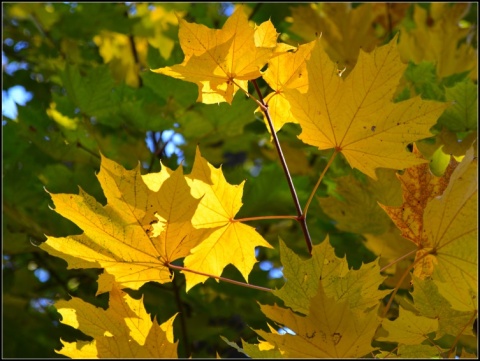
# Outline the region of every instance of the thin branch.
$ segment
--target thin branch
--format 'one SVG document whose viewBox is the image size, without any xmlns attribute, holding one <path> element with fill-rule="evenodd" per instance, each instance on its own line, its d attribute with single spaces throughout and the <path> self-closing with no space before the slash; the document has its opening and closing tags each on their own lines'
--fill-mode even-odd
<svg viewBox="0 0 480 361">
<path fill-rule="evenodd" d="M 191 356 L 191 350 L 189 341 L 188 336 L 186 321 L 186 314 L 185 314 L 180 294 L 179 287 L 177 283 L 176 277 L 172 277 L 172 281 L 173 289 L 178 310 L 180 315 L 179 315 L 181 323 L 182 341 L 184 345 L 184 349 L 187 357 Z"/>
<path fill-rule="evenodd" d="M 171 269 L 174 269 L 193 273 L 217 279 L 226 282 L 241 286 L 243 287 L 250 288 L 263 291 L 269 292 L 273 291 L 271 289 L 259 286 L 249 284 L 242 282 L 237 281 L 222 277 L 212 275 L 198 271 L 189 269 L 184 267 L 173 265 L 167 262 L 166 266 Z"/>
<path fill-rule="evenodd" d="M 311 254 L 313 248 L 311 239 L 306 222 L 306 218 L 302 210 L 287 164 L 285 159 L 272 121 L 269 113 L 268 106 L 264 101 L 263 97 L 256 81 L 252 80 L 253 85 L 254 85 L 262 105 L 262 109 L 268 122 L 270 128 L 270 132 L 274 141 L 275 146 L 286 177 L 295 206 L 297 210 L 298 215 L 297 220 L 301 225 L 302 229 L 309 253 Z"/>
<path fill-rule="evenodd" d="M 416 252 L 417 252 L 417 249 L 415 249 L 413 250 L 393 261 L 387 265 L 380 269 L 380 272 L 382 272 L 384 271 L 395 264 L 406 258 Z"/>
<path fill-rule="evenodd" d="M 259 216 L 257 217 L 249 217 L 237 219 L 232 219 L 232 222 L 240 222 L 253 221 L 260 220 L 279 219 L 291 219 L 296 220 L 299 218 L 296 216 Z"/>
<path fill-rule="evenodd" d="M 389 309 L 392 303 L 395 296 L 399 289 L 401 284 L 409 273 L 410 273 L 410 270 L 424 258 L 431 254 L 430 252 L 426 253 L 425 253 L 417 259 L 407 268 L 402 276 L 397 283 L 391 296 L 390 297 L 389 302 L 388 302 L 382 315 L 384 318 Z"/>
<path fill-rule="evenodd" d="M 382 358 L 388 358 L 389 355 L 394 353 L 398 348 L 399 347 L 398 345 L 393 349 L 385 356 Z"/>
<path fill-rule="evenodd" d="M 78 141 L 77 140 L 76 146 L 81 149 L 82 149 L 91 155 L 99 159 L 102 158 L 96 153 L 95 153 L 89 149 L 84 146 L 83 144 Z"/>
<path fill-rule="evenodd" d="M 232 79 L 232 83 L 238 87 L 240 89 L 250 98 L 258 104 L 260 108 L 264 111 L 266 110 L 265 105 L 262 97 L 262 101 L 260 101 L 253 95 L 248 92 L 249 91 L 244 89 L 239 85 Z M 253 79 L 252 83 L 254 81 Z"/>
<path fill-rule="evenodd" d="M 387 304 L 381 317 L 385 317 L 387 313 L 390 308 L 394 298 L 400 287 L 403 281 L 409 273 L 416 263 L 417 262 L 413 262 L 405 271 L 401 278 L 400 279 L 397 283 L 391 296 Z M 422 256 L 419 260 L 423 258 Z"/>
<path fill-rule="evenodd" d="M 48 263 L 46 259 L 37 252 L 32 252 L 33 254 L 34 259 L 39 263 L 40 267 L 46 269 L 49 273 L 51 278 L 53 278 L 61 288 L 65 291 L 65 295 L 71 294 L 71 290 L 69 290 L 66 284 L 66 281 L 60 277 L 60 276 Z"/>
<path fill-rule="evenodd" d="M 333 162 L 333 161 L 338 153 L 337 149 L 336 148 L 334 152 L 332 155 L 323 171 L 320 176 L 315 186 L 310 195 L 305 207 L 303 211 L 305 217 L 306 217 L 310 204 L 317 190 L 321 183 L 326 172 L 330 167 Z"/>
<path fill-rule="evenodd" d="M 264 3 L 257 3 L 251 13 L 248 18 L 249 21 L 252 20 L 253 17 L 259 9 L 263 4 Z"/>
<path fill-rule="evenodd" d="M 128 38 L 129 38 L 129 41 L 131 49 L 135 64 L 137 68 L 137 76 L 139 84 L 139 88 L 143 86 L 143 81 L 140 75 L 140 64 L 138 55 L 135 43 L 134 37 L 131 33 Z"/>
<path fill-rule="evenodd" d="M 151 156 L 150 163 L 148 168 L 148 172 L 151 172 L 153 168 L 155 160 L 159 157 L 161 160 L 161 155 L 165 146 L 165 145 L 160 149 L 159 150 L 159 145 L 162 139 L 162 135 L 160 133 L 160 137 L 157 141 L 155 134 L 157 134 L 153 131 L 150 131 L 150 139 L 153 144 L 154 148 Z"/>
</svg>

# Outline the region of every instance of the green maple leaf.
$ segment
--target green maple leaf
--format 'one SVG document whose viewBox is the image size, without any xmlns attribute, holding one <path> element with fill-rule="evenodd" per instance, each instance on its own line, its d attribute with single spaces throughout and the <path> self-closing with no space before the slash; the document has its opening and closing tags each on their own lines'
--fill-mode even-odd
<svg viewBox="0 0 480 361">
<path fill-rule="evenodd" d="M 329 297 L 333 297 L 336 301 L 346 301 L 351 309 L 362 311 L 378 304 L 380 299 L 384 297 L 389 291 L 378 291 L 378 286 L 382 283 L 385 277 L 381 276 L 379 266 L 375 263 L 365 264 L 358 270 L 350 270 L 346 258 L 339 259 L 335 255 L 334 250 L 327 238 L 324 242 L 313 247 L 311 259 L 303 260 L 285 246 L 284 242 L 280 240 L 281 261 L 284 268 L 283 272 L 286 279 L 285 285 L 279 290 L 274 290 L 273 293 L 284 301 L 286 306 L 290 307 L 295 311 L 308 314 L 312 297 L 318 293 L 318 280 L 322 280 L 325 294 Z"/>
<path fill-rule="evenodd" d="M 268 333 L 262 330 L 255 331 L 271 344 L 276 346 L 286 358 L 340 358 L 363 357 L 376 349 L 370 345 L 380 321 L 374 308 L 364 312 L 352 310 L 347 300 L 339 301 L 327 296 L 320 281 L 317 295 L 311 299 L 308 316 L 301 316 L 288 309 L 282 308 L 276 305 L 272 306 L 261 306 L 262 313 L 280 325 L 288 327 L 295 335 L 287 334 L 281 335 L 276 332 Z"/>
<path fill-rule="evenodd" d="M 414 290 L 412 294 L 415 306 L 421 314 L 432 319 L 438 320 L 439 325 L 436 337 L 437 340 L 446 334 L 457 336 L 458 334 L 473 335 L 472 330 L 472 325 L 477 313 L 476 310 L 468 311 L 461 311 L 453 309 L 451 305 L 440 293 L 437 286 L 437 282 L 430 279 L 422 280 L 414 276 Z"/>
</svg>

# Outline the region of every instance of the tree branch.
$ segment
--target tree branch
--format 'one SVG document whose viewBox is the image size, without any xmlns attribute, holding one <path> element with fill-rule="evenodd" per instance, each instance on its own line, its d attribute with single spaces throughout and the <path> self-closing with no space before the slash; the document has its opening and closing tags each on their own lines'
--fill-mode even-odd
<svg viewBox="0 0 480 361">
<path fill-rule="evenodd" d="M 191 356 L 191 350 L 189 341 L 188 336 L 186 321 L 186 314 L 185 314 L 180 294 L 179 287 L 177 281 L 175 277 L 173 277 L 172 282 L 175 299 L 179 313 L 180 320 L 181 322 L 182 342 L 184 345 L 184 349 L 187 357 Z"/>
<path fill-rule="evenodd" d="M 302 210 L 292 179 L 277 136 L 269 113 L 268 106 L 265 102 L 263 98 L 262 94 L 255 80 L 251 80 L 256 90 L 259 97 L 259 100 L 262 105 L 262 109 L 268 122 L 270 128 L 270 132 L 274 141 L 275 146 L 277 150 L 278 155 L 286 177 L 294 203 L 297 210 L 297 216 L 296 220 L 300 223 L 302 229 L 309 253 L 311 254 L 313 248 L 311 239 L 306 222 L 306 218 Z"/>
</svg>

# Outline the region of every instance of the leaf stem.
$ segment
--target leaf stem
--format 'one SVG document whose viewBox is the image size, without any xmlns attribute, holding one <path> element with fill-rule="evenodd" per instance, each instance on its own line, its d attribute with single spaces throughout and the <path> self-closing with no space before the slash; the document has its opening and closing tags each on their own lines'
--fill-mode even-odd
<svg viewBox="0 0 480 361">
<path fill-rule="evenodd" d="M 418 249 L 415 249 L 413 250 L 393 261 L 387 265 L 380 269 L 380 272 L 382 272 L 384 271 L 395 264 L 406 258 L 414 253 L 418 251 Z"/>
<path fill-rule="evenodd" d="M 425 253 L 417 259 L 414 260 L 411 265 L 407 268 L 402 276 L 397 283 L 391 296 L 390 297 L 389 302 L 388 302 L 382 315 L 384 318 L 389 309 L 392 303 L 395 296 L 399 289 L 401 284 L 407 275 L 409 274 L 410 270 L 424 258 L 431 254 L 432 253 Z"/>
<path fill-rule="evenodd" d="M 249 91 L 244 89 L 239 85 L 232 79 L 231 81 L 240 89 L 250 98 L 257 103 L 262 110 L 266 109 L 262 98 L 262 101 L 260 101 L 254 96 L 248 92 Z M 253 80 L 252 81 L 253 83 Z"/>
<path fill-rule="evenodd" d="M 250 217 L 235 219 L 232 220 L 232 222 L 242 222 L 259 220 L 278 219 L 292 219 L 297 220 L 298 217 L 296 216 L 260 216 L 256 217 Z"/>
<path fill-rule="evenodd" d="M 391 296 L 387 304 L 381 317 L 384 318 L 390 308 L 394 298 L 400 287 L 403 281 L 409 273 L 416 263 L 416 261 L 415 261 L 407 268 L 402 276 L 397 283 Z M 419 259 L 419 260 L 423 258 L 423 256 Z"/>
<path fill-rule="evenodd" d="M 274 141 L 275 146 L 289 186 L 290 190 L 298 215 L 297 220 L 301 224 L 302 229 L 309 253 L 311 254 L 313 248 L 311 239 L 306 222 L 306 217 L 302 210 L 290 173 L 281 147 L 272 121 L 269 113 L 268 106 L 265 102 L 262 95 L 257 83 L 256 84 L 256 80 L 251 80 L 254 86 L 260 99 L 261 107 L 264 113 L 270 128 L 270 132 Z"/>
<path fill-rule="evenodd" d="M 83 144 L 78 141 L 77 140 L 76 146 L 81 149 L 85 151 L 91 155 L 99 159 L 101 158 L 100 156 L 84 146 Z"/>
<path fill-rule="evenodd" d="M 389 355 L 394 353 L 398 348 L 399 347 L 398 344 L 395 348 L 390 351 L 389 352 L 384 358 L 388 358 Z"/>
<path fill-rule="evenodd" d="M 311 193 L 304 209 L 303 212 L 305 216 L 306 217 L 310 204 L 316 192 L 320 185 L 323 178 L 327 171 L 330 167 L 333 162 L 333 161 L 338 153 L 338 149 L 335 149 L 334 153 L 333 153 L 328 162 L 326 166 L 322 172 L 314 188 Z"/>
<path fill-rule="evenodd" d="M 212 275 L 198 271 L 189 269 L 181 266 L 172 265 L 171 263 L 167 263 L 166 266 L 171 269 L 174 269 L 193 273 L 213 278 L 226 282 L 241 286 L 243 287 L 250 288 L 263 291 L 269 292 L 273 291 L 271 289 L 259 286 L 248 284 L 243 282 L 237 281 L 222 277 Z"/>
</svg>

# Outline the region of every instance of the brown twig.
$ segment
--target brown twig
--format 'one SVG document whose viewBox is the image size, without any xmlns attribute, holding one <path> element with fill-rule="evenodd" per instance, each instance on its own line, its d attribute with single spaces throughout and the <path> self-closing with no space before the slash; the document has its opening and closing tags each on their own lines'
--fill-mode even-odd
<svg viewBox="0 0 480 361">
<path fill-rule="evenodd" d="M 233 280 L 226 278 L 212 275 L 198 271 L 189 269 L 181 266 L 172 265 L 171 263 L 167 263 L 166 265 L 168 268 L 188 272 L 205 276 L 223 281 L 244 287 L 269 292 L 273 291 L 271 289 L 242 282 Z"/>
<path fill-rule="evenodd" d="M 256 217 L 249 217 L 237 219 L 233 219 L 232 222 L 241 222 L 252 221 L 261 220 L 280 219 L 290 219 L 297 220 L 297 216 L 260 216 Z"/>
<path fill-rule="evenodd" d="M 186 321 L 186 315 L 184 311 L 179 289 L 176 278 L 172 276 L 172 282 L 175 299 L 180 318 L 182 337 L 182 341 L 184 345 L 184 349 L 187 357 L 191 356 L 191 350 L 189 341 L 188 336 Z"/>
<path fill-rule="evenodd" d="M 306 222 L 306 218 L 299 201 L 285 158 L 280 144 L 272 121 L 269 113 L 268 106 L 265 102 L 261 92 L 255 80 L 251 80 L 256 90 L 264 113 L 270 128 L 270 132 L 274 141 L 275 146 L 290 189 L 291 194 L 297 211 L 297 215 L 296 219 L 301 225 L 302 229 L 309 253 L 311 254 L 313 248 L 311 239 Z"/>
</svg>

